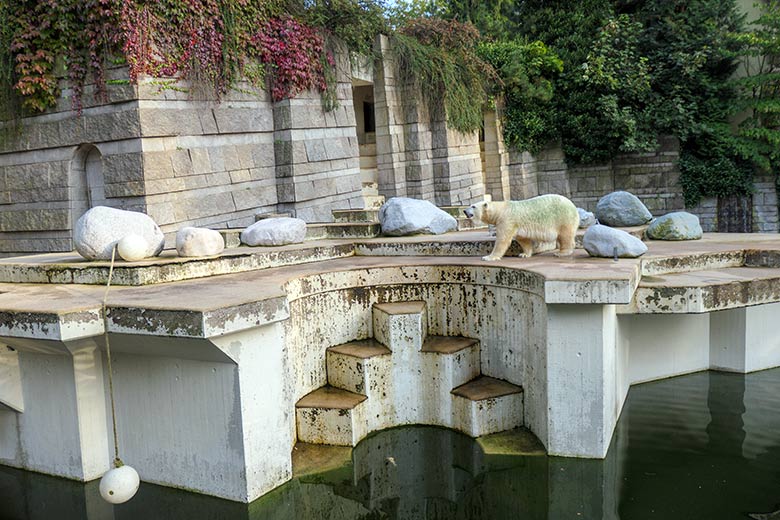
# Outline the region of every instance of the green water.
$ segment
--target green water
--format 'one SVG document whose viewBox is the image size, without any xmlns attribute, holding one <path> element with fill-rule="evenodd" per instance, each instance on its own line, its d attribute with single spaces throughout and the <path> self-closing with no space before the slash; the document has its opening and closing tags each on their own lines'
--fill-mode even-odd
<svg viewBox="0 0 780 520">
<path fill-rule="evenodd" d="M 707 372 L 636 386 L 631 390 L 606 459 L 601 461 L 532 456 L 486 455 L 477 443 L 465 436 L 438 428 L 420 427 L 392 429 L 368 438 L 354 450 L 351 464 L 329 472 L 294 480 L 248 506 L 151 485 L 143 485 L 133 501 L 113 508 L 99 498 L 96 481 L 87 485 L 0 467 L 0 519 L 28 520 L 49 519 L 130 520 L 151 519 L 190 520 L 265 519 L 273 520 L 428 519 L 687 519 L 746 519 L 749 513 L 768 513 L 780 509 L 780 368 L 746 376 Z M 755 518 L 780 518 L 778 513 Z"/>
</svg>

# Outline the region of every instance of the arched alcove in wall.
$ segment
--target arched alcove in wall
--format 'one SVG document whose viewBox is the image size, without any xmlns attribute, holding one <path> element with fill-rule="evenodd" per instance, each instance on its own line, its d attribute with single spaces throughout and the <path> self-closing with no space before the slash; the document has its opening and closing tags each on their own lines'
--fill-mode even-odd
<svg viewBox="0 0 780 520">
<path fill-rule="evenodd" d="M 71 230 L 80 216 L 89 209 L 93 207 L 106 204 L 103 172 L 102 167 L 102 155 L 97 147 L 91 144 L 86 144 L 78 147 L 71 162 L 69 189 L 70 193 L 71 225 Z"/>
</svg>

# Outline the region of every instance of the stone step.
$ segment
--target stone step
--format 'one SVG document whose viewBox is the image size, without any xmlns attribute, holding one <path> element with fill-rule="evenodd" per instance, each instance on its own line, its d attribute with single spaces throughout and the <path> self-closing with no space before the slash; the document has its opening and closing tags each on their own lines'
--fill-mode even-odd
<svg viewBox="0 0 780 520">
<path fill-rule="evenodd" d="M 489 227 L 487 225 L 473 220 L 468 218 L 463 215 L 455 217 L 457 222 L 459 231 L 465 230 L 478 229 L 486 229 Z"/>
<path fill-rule="evenodd" d="M 368 433 L 365 412 L 365 406 L 366 396 L 330 386 L 324 386 L 302 397 L 296 404 L 296 421 L 298 441 L 316 444 L 325 444 L 347 446 L 353 446 Z"/>
<path fill-rule="evenodd" d="M 482 375 L 452 390 L 453 402 L 453 419 L 454 425 L 472 437 L 476 437 L 516 428 L 523 426 L 523 388 L 505 381 Z"/>
<path fill-rule="evenodd" d="M 378 209 L 359 209 L 357 210 L 333 210 L 332 214 L 335 222 L 363 222 L 378 223 Z"/>
<path fill-rule="evenodd" d="M 376 155 L 360 155 L 359 159 L 360 169 L 377 169 L 377 159 Z"/>
<path fill-rule="evenodd" d="M 641 260 L 641 266 L 642 276 L 659 276 L 671 274 L 738 267 L 743 266 L 775 267 L 779 265 L 770 263 L 762 265 L 752 261 L 757 257 L 744 250 L 740 249 L 732 251 L 706 252 L 693 254 L 658 256 Z"/>
<path fill-rule="evenodd" d="M 382 195 L 363 195 L 364 205 L 365 209 L 374 209 L 378 210 L 385 202 L 385 197 Z"/>
<path fill-rule="evenodd" d="M 460 206 L 440 206 L 439 208 L 455 218 L 465 217 L 464 210 L 470 206 L 467 205 Z"/>
<path fill-rule="evenodd" d="M 379 386 L 384 386 L 382 381 L 376 381 L 387 374 L 391 360 L 389 359 L 391 352 L 388 348 L 373 339 L 365 339 L 351 342 L 328 348 L 326 352 L 326 358 L 328 382 L 331 386 L 366 395 L 369 388 L 375 389 Z"/>
<path fill-rule="evenodd" d="M 373 187 L 378 188 L 378 171 L 375 166 L 372 168 L 361 168 L 360 173 L 361 182 L 365 184 L 367 183 L 376 185 Z"/>
<path fill-rule="evenodd" d="M 306 232 L 306 240 L 334 239 L 351 238 L 372 238 L 378 236 L 382 230 L 378 223 L 364 222 L 338 222 L 336 223 L 324 223 L 308 224 Z"/>
<path fill-rule="evenodd" d="M 378 303 L 373 305 L 372 312 L 373 334 L 375 339 L 393 351 L 412 351 L 416 352 L 420 350 L 427 336 L 427 309 L 424 301 L 413 301 L 409 302 L 389 303 Z"/>
<path fill-rule="evenodd" d="M 428 373 L 435 386 L 443 392 L 448 392 L 480 375 L 480 346 L 478 340 L 462 337 L 428 336 L 423 343 L 420 353 L 430 354 L 422 357 L 421 368 L 424 373 Z"/>
</svg>

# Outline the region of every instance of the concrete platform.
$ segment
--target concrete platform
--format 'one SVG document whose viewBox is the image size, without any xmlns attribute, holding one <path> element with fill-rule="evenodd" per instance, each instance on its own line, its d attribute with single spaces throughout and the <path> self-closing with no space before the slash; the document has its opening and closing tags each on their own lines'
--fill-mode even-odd
<svg viewBox="0 0 780 520">
<path fill-rule="evenodd" d="M 329 383 L 329 354 L 375 378 L 376 388 L 406 388 L 401 382 L 420 371 L 450 375 L 423 390 L 410 386 L 393 398 L 392 414 L 374 406 L 367 378 L 350 380 L 367 398 L 352 409 L 359 428 L 344 438 L 351 445 L 374 429 L 409 423 L 444 412 L 419 396 L 447 391 L 483 375 L 522 388 L 522 407 L 508 400 L 498 418 L 515 417 L 537 436 L 550 455 L 603 458 L 631 384 L 706 369 L 746 372 L 780 365 L 780 341 L 772 326 L 780 317 L 780 235 L 706 234 L 702 240 L 687 242 L 647 242 L 650 251 L 640 259 L 596 259 L 579 250 L 566 259 L 545 253 L 529 258 L 508 257 L 493 263 L 481 261 L 494 240 L 485 229 L 432 236 L 313 241 L 279 248 L 237 248 L 211 259 L 179 259 L 169 255 L 133 264 L 118 262 L 105 310 L 102 303 L 109 266 L 104 262 L 87 263 L 65 254 L 0 260 L 0 348 L 0 463 L 80 480 L 97 479 L 110 465 L 111 425 L 107 397 L 106 340 L 111 346 L 122 458 L 139 470 L 142 479 L 247 503 L 284 482 L 292 476 L 291 449 L 301 434 L 296 423 L 296 402 Z M 374 319 L 374 308 L 400 320 L 397 325 L 419 341 L 419 351 L 400 364 L 393 340 L 380 348 L 367 340 L 390 338 L 393 327 Z M 482 436 L 481 423 L 497 429 L 518 426 L 489 420 L 480 407 L 457 403 L 445 416 L 476 425 L 470 434 Z M 402 378 L 381 387 L 381 377 Z M 453 338 L 472 338 L 476 348 Z"/>
</svg>

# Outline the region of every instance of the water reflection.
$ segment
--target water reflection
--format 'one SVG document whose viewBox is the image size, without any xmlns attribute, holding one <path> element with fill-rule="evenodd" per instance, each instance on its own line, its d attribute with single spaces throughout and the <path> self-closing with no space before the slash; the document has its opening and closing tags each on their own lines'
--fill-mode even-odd
<svg viewBox="0 0 780 520">
<path fill-rule="evenodd" d="M 745 375 L 705 372 L 633 387 L 605 461 L 524 456 L 486 455 L 477 443 L 465 436 L 437 428 L 418 427 L 389 430 L 368 438 L 353 451 L 351 465 L 291 481 L 249 506 L 146 484 L 131 502 L 113 508 L 100 500 L 96 482 L 85 485 L 60 479 L 0 467 L 0 519 L 28 520 L 49 518 L 101 520 L 162 519 L 174 520 L 241 519 L 253 520 L 448 519 L 555 519 L 562 518 L 607 519 L 745 519 L 748 513 L 767 513 L 777 510 L 780 493 L 780 369 Z"/>
</svg>

